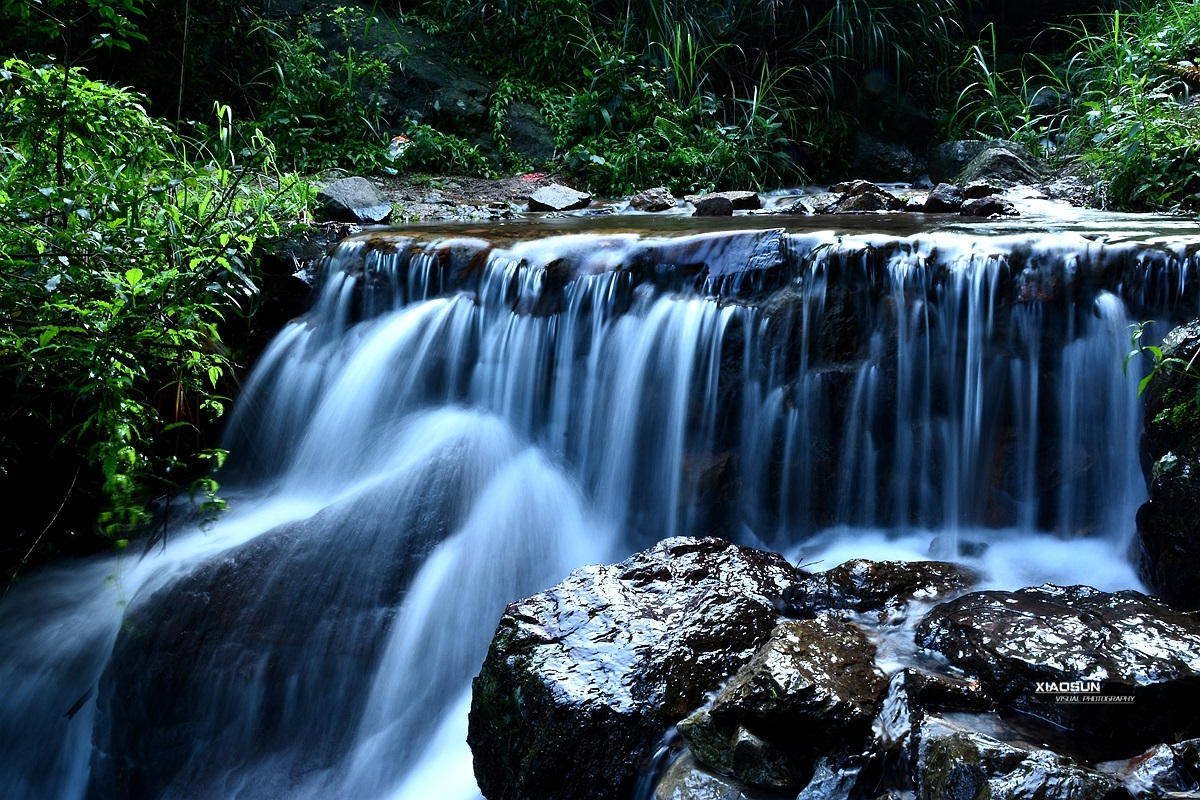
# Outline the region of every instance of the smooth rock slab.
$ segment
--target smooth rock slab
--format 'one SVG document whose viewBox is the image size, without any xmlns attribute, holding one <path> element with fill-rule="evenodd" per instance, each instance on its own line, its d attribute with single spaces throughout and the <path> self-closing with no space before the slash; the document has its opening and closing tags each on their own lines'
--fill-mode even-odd
<svg viewBox="0 0 1200 800">
<path fill-rule="evenodd" d="M 779 555 L 733 545 L 718 539 L 672 538 L 617 565 L 582 567 L 554 588 L 507 607 L 481 671 L 474 682 L 468 736 L 480 789 L 491 800 L 587 798 L 603 799 L 629 795 L 640 762 L 650 756 L 665 729 L 702 704 L 705 697 L 747 662 L 776 625 L 783 591 L 803 575 Z"/>
<path fill-rule="evenodd" d="M 592 196 L 587 193 L 578 191 L 559 184 L 551 184 L 535 191 L 530 197 L 528 207 L 530 211 L 566 211 L 586 208 L 592 202 Z"/>
<path fill-rule="evenodd" d="M 917 644 L 944 654 L 952 664 L 979 678 L 986 693 L 1001 704 L 1049 720 L 1075 732 L 1079 739 L 1147 744 L 1172 740 L 1194 728 L 1200 703 L 1200 620 L 1132 590 L 1109 594 L 1086 586 L 1059 587 L 1049 585 L 1010 592 L 977 592 L 935 607 L 917 627 Z M 1132 702 L 1119 701 L 1119 697 L 1133 697 Z"/>
<path fill-rule="evenodd" d="M 356 176 L 338 180 L 322 188 L 316 196 L 318 218 L 327 221 L 335 221 L 368 224 L 384 223 L 392 214 L 392 203 L 380 190 L 364 178 Z"/>
</svg>

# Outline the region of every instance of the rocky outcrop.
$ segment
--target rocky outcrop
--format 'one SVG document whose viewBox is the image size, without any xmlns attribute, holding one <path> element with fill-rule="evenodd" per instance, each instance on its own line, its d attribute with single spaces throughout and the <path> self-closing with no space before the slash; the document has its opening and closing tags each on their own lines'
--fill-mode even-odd
<svg viewBox="0 0 1200 800">
<path fill-rule="evenodd" d="M 640 762 L 649 755 L 665 729 L 701 705 L 705 697 L 747 662 L 776 625 L 783 592 L 803 575 L 778 555 L 736 546 L 720 540 L 675 538 L 663 542 L 616 565 L 581 568 L 556 587 L 507 607 L 480 673 L 474 682 L 468 738 L 480 787 L 489 800 L 516 798 L 607 798 L 628 793 Z"/>
<path fill-rule="evenodd" d="M 584 568 L 554 589 L 508 607 L 474 690 L 469 735 L 480 785 L 488 798 L 597 798 L 627 795 L 638 770 L 673 723 L 686 745 L 680 752 L 673 734 L 665 739 L 679 756 L 660 775 L 642 772 L 658 800 L 761 800 L 904 796 L 935 800 L 1021 799 L 1080 800 L 1156 797 L 1197 787 L 1198 760 L 1194 709 L 1200 706 L 1200 621 L 1136 592 L 1105 593 L 1086 587 L 1044 587 L 965 594 L 934 607 L 910 635 L 900 622 L 915 609 L 969 588 L 977 578 L 955 564 L 852 561 L 818 575 L 803 575 L 777 556 L 711 539 L 671 539 L 616 566 Z M 1046 721 L 1069 736 L 1070 749 L 1059 749 L 1062 736 L 1047 736 Z M 802 618 L 775 623 L 777 611 Z M 1099 763 L 1146 750 L 1140 757 Z"/>
<path fill-rule="evenodd" d="M 329 184 L 319 191 L 316 198 L 318 219 L 329 221 L 370 224 L 383 223 L 390 218 L 392 211 L 392 203 L 380 190 L 364 178 L 355 176 L 339 180 Z"/>
<path fill-rule="evenodd" d="M 1162 354 L 1168 365 L 1157 370 L 1146 388 L 1145 432 L 1142 442 L 1142 460 L 1148 479 L 1149 499 L 1139 510 L 1137 516 L 1139 570 L 1144 581 L 1166 600 L 1190 610 L 1200 609 L 1200 468 L 1200 407 L 1195 400 L 1200 389 L 1199 370 L 1176 368 L 1191 363 L 1200 347 L 1200 319 L 1171 331 L 1162 342 Z"/>
<path fill-rule="evenodd" d="M 1200 619 L 1177 611 L 1136 591 L 1105 593 L 1085 586 L 1059 587 L 1048 585 L 1011 592 L 981 592 L 966 595 L 932 609 L 917 629 L 917 644 L 943 654 L 952 664 L 979 679 L 986 693 L 1004 706 L 1057 724 L 1084 740 L 1146 744 L 1195 733 L 1195 709 L 1200 707 Z"/>
<path fill-rule="evenodd" d="M 558 184 L 551 184 L 538 189 L 531 194 L 528 205 L 530 211 L 565 211 L 582 209 L 591 204 L 592 195 Z"/>
</svg>

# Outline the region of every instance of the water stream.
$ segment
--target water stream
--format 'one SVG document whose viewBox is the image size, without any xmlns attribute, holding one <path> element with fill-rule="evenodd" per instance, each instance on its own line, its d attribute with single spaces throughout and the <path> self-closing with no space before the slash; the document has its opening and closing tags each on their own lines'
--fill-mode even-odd
<svg viewBox="0 0 1200 800">
<path fill-rule="evenodd" d="M 369 233 L 345 242 L 323 266 L 313 311 L 282 330 L 246 383 L 226 433 L 231 462 L 223 479 L 233 510 L 210 527 L 181 527 L 154 551 L 55 567 L 22 582 L 0 606 L 0 796 L 7 798 L 476 798 L 465 734 L 470 685 L 504 605 L 558 581 L 577 565 L 621 558 L 665 536 L 714 534 L 784 552 L 796 562 L 828 567 L 850 557 L 961 558 L 977 565 L 995 586 L 1082 582 L 1108 589 L 1140 586 L 1127 554 L 1135 510 L 1145 496 L 1136 447 L 1141 427 L 1136 370 L 1121 372 L 1132 320 L 1155 319 L 1154 336 L 1197 313 L 1200 238 L 1187 223 L 1142 217 L 1039 218 L 1035 210 L 1023 222 L 917 229 L 910 220 L 856 218 L 841 230 L 781 226 L 778 218 L 741 218 L 701 230 L 687 220 L 532 223 L 489 229 L 455 226 Z"/>
</svg>

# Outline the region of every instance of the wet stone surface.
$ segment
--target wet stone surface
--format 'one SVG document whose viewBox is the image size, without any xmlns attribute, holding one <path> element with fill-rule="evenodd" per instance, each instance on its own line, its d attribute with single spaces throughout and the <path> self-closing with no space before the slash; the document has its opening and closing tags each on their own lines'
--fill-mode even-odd
<svg viewBox="0 0 1200 800">
<path fill-rule="evenodd" d="M 917 627 L 917 644 L 943 654 L 952 664 L 979 678 L 986 692 L 1003 705 L 1058 724 L 1081 738 L 1147 744 L 1195 734 L 1200 697 L 1200 620 L 1135 591 L 1105 593 L 1085 586 L 1059 587 L 1047 585 L 1013 592 L 982 592 L 969 594 L 934 608 Z"/>
<path fill-rule="evenodd" d="M 697 759 L 711 768 L 751 784 L 779 788 L 802 787 L 812 775 L 817 758 L 847 746 L 856 751 L 864 743 L 887 682 L 875 667 L 875 646 L 858 626 L 836 615 L 824 614 L 810 620 L 785 622 L 773 631 L 770 639 L 734 677 L 709 707 L 687 718 L 677 726 Z"/>
<path fill-rule="evenodd" d="M 480 674 L 474 682 L 468 737 L 481 790 L 487 798 L 608 798 L 628 792 L 640 763 L 648 757 L 665 729 L 702 704 L 704 697 L 745 664 L 776 624 L 783 591 L 803 575 L 780 556 L 711 539 L 671 538 L 616 565 L 580 568 L 554 588 L 507 607 Z"/>
<path fill-rule="evenodd" d="M 802 618 L 831 608 L 859 612 L 893 610 L 913 600 L 928 602 L 937 599 L 947 599 L 970 589 L 979 581 L 979 575 L 964 565 L 939 561 L 909 562 L 854 559 L 823 572 L 812 574 L 786 593 L 787 612 Z"/>
</svg>

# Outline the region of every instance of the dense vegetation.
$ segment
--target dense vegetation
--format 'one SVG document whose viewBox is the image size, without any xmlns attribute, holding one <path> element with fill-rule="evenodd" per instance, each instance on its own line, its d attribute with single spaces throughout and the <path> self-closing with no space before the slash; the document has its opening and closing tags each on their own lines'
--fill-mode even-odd
<svg viewBox="0 0 1200 800">
<path fill-rule="evenodd" d="M 941 139 L 975 136 L 1014 138 L 1100 187 L 1105 201 L 1118 208 L 1167 208 L 1194 205 L 1200 185 L 1194 58 L 1200 48 L 1200 3 L 1175 0 L 1081 3 L 1086 13 L 1047 27 L 1041 19 L 1018 28 L 983 0 L 700 2 L 680 0 L 425 0 L 414 5 L 309 4 L 157 3 L 151 16 L 143 0 L 0 0 L 7 27 L 0 35 L 0 414 L 0 477 L 14 533 L 0 545 L 0 562 L 9 573 L 25 560 L 89 549 L 104 536 L 119 542 L 146 529 L 155 501 L 181 491 L 213 506 L 217 487 L 206 467 L 222 458 L 211 436 L 241 357 L 227 333 L 256 306 L 258 277 L 250 254 L 257 239 L 306 212 L 312 177 L 325 170 L 492 174 L 551 168 L 600 193 L 623 194 L 656 184 L 683 191 L 786 184 L 843 174 L 857 137 L 903 142 L 916 151 Z M 430 38 L 488 81 L 484 130 L 460 130 L 405 111 L 394 95 L 413 62 L 416 35 Z M 554 154 L 536 159 L 516 147 L 510 113 L 521 104 L 550 130 Z M 411 141 L 397 159 L 386 145 L 401 132 Z"/>
</svg>

